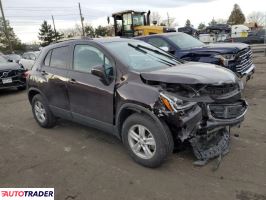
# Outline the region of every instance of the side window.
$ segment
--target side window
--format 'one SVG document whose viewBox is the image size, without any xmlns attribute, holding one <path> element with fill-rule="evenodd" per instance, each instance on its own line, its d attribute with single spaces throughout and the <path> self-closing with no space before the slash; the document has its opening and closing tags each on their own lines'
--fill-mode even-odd
<svg viewBox="0 0 266 200">
<path fill-rule="evenodd" d="M 47 54 L 44 61 L 44 65 L 46 66 L 50 66 L 50 62 L 52 50 L 50 50 Z"/>
<path fill-rule="evenodd" d="M 50 66 L 52 67 L 63 68 L 67 68 L 67 59 L 68 51 L 68 47 L 58 47 L 60 48 L 56 48 L 52 50 L 52 52 L 50 62 Z"/>
<path fill-rule="evenodd" d="M 79 71 L 86 72 L 90 72 L 93 67 L 103 65 L 105 69 L 107 75 L 113 75 L 113 68 L 109 59 L 98 49 L 92 46 L 88 45 L 76 45 L 75 48 L 74 52 L 74 56 L 73 69 Z"/>
<path fill-rule="evenodd" d="M 155 46 L 159 48 L 163 47 L 167 47 L 170 48 L 170 45 L 164 40 L 160 38 L 150 38 L 149 40 L 148 38 L 148 43 L 153 44 L 151 45 Z"/>
</svg>

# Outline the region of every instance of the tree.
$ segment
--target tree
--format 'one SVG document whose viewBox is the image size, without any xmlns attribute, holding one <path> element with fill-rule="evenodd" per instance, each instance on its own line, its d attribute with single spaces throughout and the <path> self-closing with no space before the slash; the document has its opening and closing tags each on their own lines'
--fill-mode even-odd
<svg viewBox="0 0 266 200">
<path fill-rule="evenodd" d="M 25 47 L 17 37 L 13 29 L 10 25 L 9 21 L 7 20 L 6 19 L 7 30 L 13 51 L 20 51 L 24 49 Z M 11 53 L 9 47 L 9 43 L 6 37 L 4 30 L 3 20 L 0 16 L 0 52 L 7 53 Z"/>
<path fill-rule="evenodd" d="M 235 4 L 233 9 L 231 13 L 227 22 L 227 23 L 231 25 L 242 24 L 245 22 L 245 17 L 239 5 L 237 4 Z"/>
<path fill-rule="evenodd" d="M 208 23 L 209 26 L 213 26 L 217 24 L 217 21 L 213 18 L 211 22 Z"/>
<path fill-rule="evenodd" d="M 63 38 L 64 38 L 64 33 L 56 31 L 56 34 L 53 30 L 53 40 L 59 40 Z"/>
<path fill-rule="evenodd" d="M 222 18 L 221 18 L 214 20 L 218 23 L 216 24 L 227 24 L 227 20 Z"/>
<path fill-rule="evenodd" d="M 191 27 L 191 21 L 188 19 L 187 18 L 185 25 L 187 27 Z"/>
<path fill-rule="evenodd" d="M 94 26 L 89 25 L 85 25 L 84 29 L 85 31 L 85 35 L 93 38 L 94 36 L 95 38 L 95 31 L 93 27 Z"/>
<path fill-rule="evenodd" d="M 39 36 L 38 38 L 42 41 L 41 46 L 43 46 L 43 47 L 48 45 L 53 42 L 55 38 L 54 35 L 54 31 L 52 29 L 51 25 L 48 24 L 47 21 L 45 21 L 41 24 L 41 28 L 39 29 L 40 33 L 39 31 Z"/>
<path fill-rule="evenodd" d="M 207 27 L 206 26 L 204 23 L 200 23 L 198 27 L 198 30 L 202 30 Z"/>
<path fill-rule="evenodd" d="M 160 16 L 159 12 L 152 12 L 150 16 L 150 20 L 152 24 L 157 25 L 161 23 L 161 14 Z"/>
<path fill-rule="evenodd" d="M 265 16 L 263 12 L 259 12 L 253 11 L 255 12 L 250 13 L 247 18 L 248 23 L 249 22 L 252 22 L 257 23 L 258 26 L 265 26 L 266 24 L 266 14 Z"/>
<path fill-rule="evenodd" d="M 98 37 L 103 37 L 108 35 L 108 28 L 106 27 L 104 27 L 100 25 L 95 29 L 95 36 Z"/>
<path fill-rule="evenodd" d="M 66 38 L 68 38 L 80 36 L 82 35 L 82 29 L 80 25 L 78 24 L 76 24 L 74 28 L 61 29 L 60 31 L 63 33 Z M 95 29 L 89 24 L 84 24 L 85 36 L 94 37 L 95 37 Z"/>
</svg>

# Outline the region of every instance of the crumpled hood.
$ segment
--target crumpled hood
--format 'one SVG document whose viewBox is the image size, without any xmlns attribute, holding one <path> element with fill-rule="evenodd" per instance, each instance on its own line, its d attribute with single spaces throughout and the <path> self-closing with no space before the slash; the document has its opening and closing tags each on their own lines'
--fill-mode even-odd
<svg viewBox="0 0 266 200">
<path fill-rule="evenodd" d="M 157 70 L 149 72 L 142 72 L 141 75 L 142 78 L 149 81 L 157 81 L 167 83 L 191 84 L 208 84 L 219 85 L 227 83 L 236 83 L 237 79 L 236 75 L 231 71 L 219 66 L 205 63 L 189 62 L 164 69 Z"/>
<path fill-rule="evenodd" d="M 10 70 L 17 69 L 21 69 L 21 66 L 19 64 L 12 62 L 6 62 L 4 63 L 0 63 L 0 70 Z"/>
</svg>

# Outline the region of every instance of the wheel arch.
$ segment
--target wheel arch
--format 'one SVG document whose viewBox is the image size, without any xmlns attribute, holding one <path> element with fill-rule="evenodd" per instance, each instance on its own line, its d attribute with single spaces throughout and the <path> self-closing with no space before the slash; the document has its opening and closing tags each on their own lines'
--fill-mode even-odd
<svg viewBox="0 0 266 200">
<path fill-rule="evenodd" d="M 135 113 L 142 113 L 147 115 L 152 119 L 160 126 L 164 129 L 164 126 L 159 118 L 149 109 L 142 105 L 140 105 L 132 103 L 124 103 L 120 108 L 117 113 L 115 122 L 118 135 L 121 140 L 121 132 L 124 121 L 131 115 Z"/>
<path fill-rule="evenodd" d="M 46 98 L 40 90 L 36 88 L 32 88 L 28 89 L 28 99 L 31 105 L 33 97 L 38 94 L 39 94 L 44 98 L 46 99 L 44 100 L 48 100 Z"/>
</svg>

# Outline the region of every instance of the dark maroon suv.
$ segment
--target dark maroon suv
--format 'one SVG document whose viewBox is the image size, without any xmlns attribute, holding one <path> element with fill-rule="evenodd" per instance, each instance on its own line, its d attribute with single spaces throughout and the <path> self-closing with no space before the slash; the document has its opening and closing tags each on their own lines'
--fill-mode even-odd
<svg viewBox="0 0 266 200">
<path fill-rule="evenodd" d="M 229 145 L 230 127 L 238 125 L 243 121 L 247 108 L 246 102 L 241 98 L 242 82 L 230 71 L 221 67 L 203 63 L 184 62 L 178 60 L 171 55 L 155 47 L 141 41 L 128 39 L 115 38 L 89 39 L 84 38 L 58 42 L 43 49 L 27 79 L 29 101 L 32 106 L 33 115 L 41 127 L 50 128 L 54 126 L 57 118 L 62 118 L 94 127 L 110 133 L 120 138 L 131 156 L 137 162 L 148 167 L 158 167 L 173 151 L 174 147 L 186 141 L 190 143 L 197 159 L 204 162 L 211 158 L 224 154 L 227 150 Z"/>
</svg>

